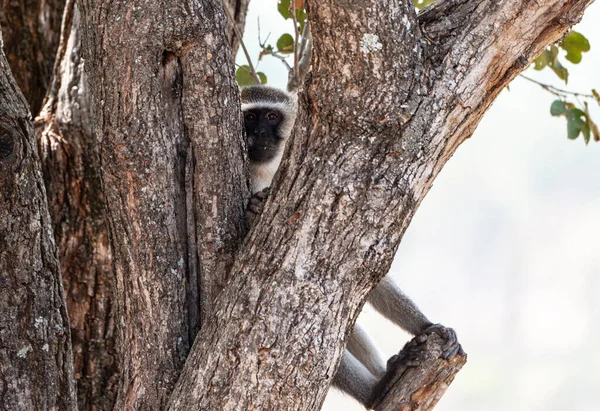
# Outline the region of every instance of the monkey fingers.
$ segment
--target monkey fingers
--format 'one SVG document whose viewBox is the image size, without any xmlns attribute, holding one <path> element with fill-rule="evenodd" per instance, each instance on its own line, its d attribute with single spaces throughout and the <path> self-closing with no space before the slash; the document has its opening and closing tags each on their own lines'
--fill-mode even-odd
<svg viewBox="0 0 600 411">
<path fill-rule="evenodd" d="M 257 192 L 250 199 L 246 211 L 246 216 L 249 221 L 252 226 L 257 218 L 263 213 L 264 205 L 268 197 L 269 191 L 268 187 L 261 191 Z"/>
<path fill-rule="evenodd" d="M 421 366 L 427 355 L 427 350 L 426 346 L 427 336 L 420 335 L 406 343 L 402 350 L 397 354 L 390 357 L 387 362 L 386 367 L 386 372 L 382 377 L 375 387 L 367 404 L 367 407 L 372 408 L 382 399 L 398 377 L 398 375 L 402 374 L 401 370 L 410 367 L 417 367 Z"/>
<path fill-rule="evenodd" d="M 445 343 L 442 348 L 442 357 L 446 360 L 450 360 L 459 353 L 464 354 L 464 352 L 457 338 L 455 331 L 451 328 L 445 327 L 440 324 L 433 324 L 426 329 L 423 334 L 429 334 L 433 332 L 445 340 Z"/>
</svg>

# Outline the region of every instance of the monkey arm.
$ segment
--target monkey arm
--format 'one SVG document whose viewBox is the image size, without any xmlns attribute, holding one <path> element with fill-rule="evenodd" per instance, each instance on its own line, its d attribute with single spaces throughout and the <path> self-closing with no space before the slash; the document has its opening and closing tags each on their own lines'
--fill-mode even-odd
<svg viewBox="0 0 600 411">
<path fill-rule="evenodd" d="M 391 279 L 386 276 L 371 293 L 369 297 L 369 302 L 377 311 L 403 329 L 413 335 L 420 334 L 433 324 L 419 309 L 398 287 Z"/>
<path fill-rule="evenodd" d="M 450 359 L 462 350 L 457 338 L 456 334 L 453 329 L 445 327 L 439 324 L 434 324 L 423 314 L 412 300 L 402 292 L 390 278 L 384 277 L 380 283 L 371 293 L 369 297 L 369 303 L 379 312 L 384 316 L 405 330 L 413 335 L 418 335 L 430 332 L 434 332 L 444 339 L 446 343 L 443 348 L 443 358 Z"/>
<path fill-rule="evenodd" d="M 355 324 L 346 347 L 349 352 L 357 359 L 376 377 L 380 377 L 386 373 L 385 361 L 381 356 L 376 346 L 363 328 L 362 328 L 357 324 Z"/>
</svg>

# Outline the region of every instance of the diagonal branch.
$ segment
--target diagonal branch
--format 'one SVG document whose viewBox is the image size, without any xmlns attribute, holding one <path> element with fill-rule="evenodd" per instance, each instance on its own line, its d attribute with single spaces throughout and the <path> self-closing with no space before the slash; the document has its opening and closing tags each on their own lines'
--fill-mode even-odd
<svg viewBox="0 0 600 411">
<path fill-rule="evenodd" d="M 418 17 L 424 32 L 421 38 L 413 8 L 403 1 L 383 0 L 365 5 L 361 2 L 306 2 L 314 40 L 312 75 L 307 83 L 295 129 L 262 216 L 238 254 L 228 282 L 216 305 L 217 316 L 207 323 L 189 356 L 169 408 L 186 410 L 203 403 L 203 409 L 286 409 L 315 410 L 320 407 L 343 350 L 344 337 L 372 287 L 386 274 L 406 228 L 439 171 L 464 139 L 468 138 L 499 91 L 531 61 L 544 46 L 559 39 L 592 1 L 550 0 L 543 2 L 500 2 L 493 0 L 448 0 L 439 4 L 446 11 Z"/>
</svg>

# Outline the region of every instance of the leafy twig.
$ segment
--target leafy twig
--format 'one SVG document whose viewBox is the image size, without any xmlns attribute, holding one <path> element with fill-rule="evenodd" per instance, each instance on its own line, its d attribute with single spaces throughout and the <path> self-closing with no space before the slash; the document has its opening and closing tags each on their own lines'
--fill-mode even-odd
<svg viewBox="0 0 600 411">
<path fill-rule="evenodd" d="M 545 90 L 556 96 L 563 98 L 570 95 L 572 96 L 586 98 L 595 99 L 594 95 L 590 94 L 580 93 L 574 92 L 567 90 L 562 89 L 549 84 L 543 83 L 522 74 L 520 74 L 520 78 L 521 77 L 527 80 L 540 86 Z"/>
<path fill-rule="evenodd" d="M 241 34 L 233 16 L 232 16 L 227 4 L 223 0 L 222 5 L 225 12 L 226 16 L 234 31 L 239 40 L 247 60 L 250 68 L 251 74 L 257 84 L 261 84 L 261 81 L 257 74 L 251 59 L 244 42 L 242 34 Z"/>
</svg>

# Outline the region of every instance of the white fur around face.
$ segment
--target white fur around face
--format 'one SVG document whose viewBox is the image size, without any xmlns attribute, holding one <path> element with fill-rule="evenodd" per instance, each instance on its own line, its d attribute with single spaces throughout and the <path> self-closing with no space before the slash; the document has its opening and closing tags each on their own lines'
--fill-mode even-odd
<svg viewBox="0 0 600 411">
<path fill-rule="evenodd" d="M 280 149 L 277 155 L 270 161 L 266 163 L 254 163 L 250 161 L 251 190 L 253 195 L 254 194 L 270 186 L 274 175 L 279 167 L 287 140 L 290 135 L 295 122 L 297 110 L 297 103 L 295 95 L 290 95 L 290 99 L 288 103 L 282 102 L 270 102 L 266 101 L 245 103 L 242 104 L 242 112 L 252 109 L 261 109 L 268 108 L 279 111 L 283 114 L 283 119 L 279 130 L 283 140 L 280 145 Z"/>
<path fill-rule="evenodd" d="M 252 195 L 270 186 L 274 175 L 278 168 L 282 158 L 283 153 L 283 149 L 279 151 L 276 157 L 267 163 L 254 163 L 251 161 L 249 165 L 250 169 L 250 175 L 252 176 L 251 189 Z"/>
</svg>

